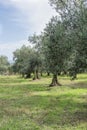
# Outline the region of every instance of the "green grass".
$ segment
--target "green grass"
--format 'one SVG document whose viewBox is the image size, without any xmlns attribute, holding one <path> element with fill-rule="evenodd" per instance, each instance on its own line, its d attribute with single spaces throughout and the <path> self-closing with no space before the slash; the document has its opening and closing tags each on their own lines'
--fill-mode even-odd
<svg viewBox="0 0 87 130">
<path fill-rule="evenodd" d="M 82 75 L 78 75 L 78 79 L 74 81 L 69 81 L 69 77 L 63 76 L 59 78 L 60 82 L 62 85 L 61 87 L 57 87 L 49 88 L 48 86 L 51 81 L 51 77 L 47 78 L 45 77 L 41 79 L 36 81 L 32 81 L 31 79 L 23 79 L 19 76 L 0 76 L 0 130 L 87 130 L 87 79 L 87 74 L 80 74 Z"/>
</svg>

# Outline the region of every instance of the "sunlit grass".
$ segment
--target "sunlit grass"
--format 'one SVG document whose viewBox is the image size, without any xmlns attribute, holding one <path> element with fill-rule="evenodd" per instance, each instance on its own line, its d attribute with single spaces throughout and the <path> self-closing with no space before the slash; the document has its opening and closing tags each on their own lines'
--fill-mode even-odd
<svg viewBox="0 0 87 130">
<path fill-rule="evenodd" d="M 54 87 L 50 88 L 48 87 L 51 81 L 51 77 L 47 77 L 41 78 L 42 79 L 36 81 L 32 81 L 32 79 L 24 79 L 19 76 L 0 76 L 0 130 L 87 130 L 87 79 L 87 74 L 82 74 L 78 75 L 77 80 L 71 81 L 70 78 L 65 76 L 59 77 L 59 81 L 63 85 L 59 87 Z"/>
</svg>

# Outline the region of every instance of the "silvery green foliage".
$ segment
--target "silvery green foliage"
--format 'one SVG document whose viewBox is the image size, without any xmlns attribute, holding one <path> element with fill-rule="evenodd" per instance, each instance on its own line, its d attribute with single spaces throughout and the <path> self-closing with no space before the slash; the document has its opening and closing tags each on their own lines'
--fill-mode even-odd
<svg viewBox="0 0 87 130">
<path fill-rule="evenodd" d="M 64 63 L 67 58 L 68 54 L 69 45 L 67 41 L 66 43 L 66 39 L 65 39 L 67 34 L 66 31 L 65 27 L 63 25 L 62 21 L 60 21 L 56 18 L 58 17 L 53 17 L 49 23 L 46 27 L 44 31 L 43 44 L 44 52 L 47 64 L 48 64 L 49 70 L 51 72 L 54 74 L 56 74 L 62 72 L 64 68 Z"/>
<path fill-rule="evenodd" d="M 59 73 L 63 71 L 64 70 L 66 70 L 71 76 L 76 75 L 76 74 L 85 70 L 87 65 L 87 47 L 86 49 L 87 40 L 86 36 L 87 32 L 87 11 L 86 7 L 87 1 L 85 0 L 50 0 L 51 5 L 54 6 L 54 7 L 60 16 L 61 17 L 59 20 L 59 17 L 53 17 L 50 21 L 46 27 L 44 32 L 44 36 L 43 40 L 44 46 L 43 46 L 47 64 L 49 68 L 49 70 L 53 73 Z"/>
<path fill-rule="evenodd" d="M 4 74 L 8 72 L 9 70 L 10 64 L 7 57 L 5 56 L 0 56 L 0 74 Z"/>
</svg>

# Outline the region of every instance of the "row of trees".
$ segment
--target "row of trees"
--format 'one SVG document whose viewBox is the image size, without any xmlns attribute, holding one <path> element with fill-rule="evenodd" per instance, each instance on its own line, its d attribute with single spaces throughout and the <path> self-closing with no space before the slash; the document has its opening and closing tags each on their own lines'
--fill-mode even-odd
<svg viewBox="0 0 87 130">
<path fill-rule="evenodd" d="M 14 60 L 13 69 L 15 73 L 19 73 L 23 75 L 22 76 L 26 78 L 30 78 L 32 73 L 33 73 L 34 77 L 33 76 L 34 81 L 35 79 L 39 79 L 39 73 L 41 70 L 41 66 L 42 62 L 41 64 L 41 58 L 37 51 L 34 50 L 36 49 L 29 47 L 31 46 L 24 46 L 24 44 L 21 48 L 16 50 L 13 54 L 14 54 L 14 59 L 13 57 Z"/>
<path fill-rule="evenodd" d="M 46 26 L 42 33 L 39 36 L 35 34 L 33 36 L 29 36 L 28 41 L 33 44 L 32 45 L 33 47 L 28 46 L 23 46 L 19 49 L 18 49 L 13 53 L 14 55 L 14 63 L 12 67 L 14 72 L 22 74 L 22 76 L 27 78 L 30 77 L 33 72 L 33 79 L 38 79 L 39 75 L 38 74 L 43 72 L 52 73 L 53 75 L 52 84 L 51 82 L 50 86 L 60 85 L 59 81 L 58 80 L 58 75 L 65 74 L 69 75 L 72 79 L 76 78 L 77 74 L 83 72 L 87 71 L 87 35 L 86 37 L 87 31 L 87 0 L 49 0 L 51 5 L 55 8 L 58 13 L 58 15 L 52 18 Z"/>
</svg>

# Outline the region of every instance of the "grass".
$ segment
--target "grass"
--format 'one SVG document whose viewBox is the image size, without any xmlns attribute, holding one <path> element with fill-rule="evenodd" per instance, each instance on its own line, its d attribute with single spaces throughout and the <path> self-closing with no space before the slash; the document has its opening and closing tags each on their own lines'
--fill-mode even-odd
<svg viewBox="0 0 87 130">
<path fill-rule="evenodd" d="M 60 87 L 49 88 L 48 86 L 51 81 L 51 77 L 47 78 L 45 77 L 40 80 L 34 81 L 30 79 L 22 79 L 21 77 L 17 76 L 0 76 L 0 130 L 87 130 L 87 79 L 87 74 L 80 74 L 79 76 L 78 74 L 78 79 L 74 81 L 70 81 L 69 79 L 70 78 L 65 76 L 59 77 L 60 83 L 63 85 Z"/>
</svg>

